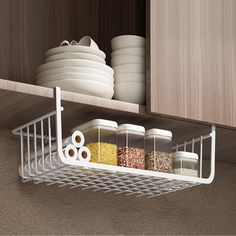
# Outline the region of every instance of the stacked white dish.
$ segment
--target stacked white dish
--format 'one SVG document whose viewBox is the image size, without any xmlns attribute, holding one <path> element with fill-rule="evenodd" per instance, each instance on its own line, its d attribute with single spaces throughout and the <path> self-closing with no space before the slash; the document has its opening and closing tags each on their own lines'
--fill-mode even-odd
<svg viewBox="0 0 236 236">
<path fill-rule="evenodd" d="M 134 103 L 141 104 L 145 104 L 145 38 L 139 36 L 133 35 L 124 35 L 113 38 L 111 42 L 112 51 L 111 58 L 111 66 L 113 67 L 114 73 L 115 85 L 114 89 L 115 91 L 114 98 L 118 100 Z"/>
<path fill-rule="evenodd" d="M 114 92 L 114 79 L 113 77 L 114 73 L 112 68 L 106 65 L 105 58 L 106 56 L 104 52 L 100 50 L 97 45 L 89 36 L 84 36 L 78 43 L 74 40 L 70 43 L 67 41 L 63 41 L 60 46 L 49 50 L 45 54 L 46 58 L 45 63 L 37 68 L 37 84 L 42 86 L 51 87 L 61 87 L 61 89 L 73 92 L 112 99 Z"/>
</svg>

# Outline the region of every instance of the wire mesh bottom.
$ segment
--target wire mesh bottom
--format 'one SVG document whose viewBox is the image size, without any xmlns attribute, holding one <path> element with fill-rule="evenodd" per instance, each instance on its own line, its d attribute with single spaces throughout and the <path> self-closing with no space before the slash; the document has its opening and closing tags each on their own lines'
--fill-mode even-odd
<svg viewBox="0 0 236 236">
<path fill-rule="evenodd" d="M 162 178 L 146 176 L 120 172 L 90 168 L 82 166 L 71 166 L 65 165 L 60 168 L 48 170 L 48 172 L 41 173 L 24 180 L 23 182 L 33 181 L 37 184 L 45 182 L 47 185 L 51 185 L 55 184 L 61 187 L 68 186 L 71 188 L 79 188 L 83 190 L 87 189 L 91 189 L 94 191 L 102 191 L 106 193 L 110 192 L 114 192 L 116 194 L 120 194 L 133 195 L 139 197 L 143 196 L 144 197 L 151 198 L 179 190 L 191 187 L 200 184 L 186 181 Z"/>
</svg>

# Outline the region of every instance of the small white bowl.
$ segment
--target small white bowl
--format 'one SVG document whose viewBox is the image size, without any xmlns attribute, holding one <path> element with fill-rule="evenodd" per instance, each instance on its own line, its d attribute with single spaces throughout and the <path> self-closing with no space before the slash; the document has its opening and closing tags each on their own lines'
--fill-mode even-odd
<svg viewBox="0 0 236 236">
<path fill-rule="evenodd" d="M 110 86 L 113 88 L 114 86 L 114 79 L 106 78 L 108 77 L 101 76 L 94 74 L 76 73 L 62 73 L 58 74 L 54 74 L 49 76 L 39 77 L 41 78 L 37 80 L 37 84 L 39 85 L 54 81 L 67 79 L 82 80 L 86 80 L 100 82 Z"/>
<path fill-rule="evenodd" d="M 140 73 L 145 74 L 145 64 L 141 63 L 137 64 L 127 64 L 116 66 L 113 67 L 113 68 L 115 75 L 122 73 Z"/>
<path fill-rule="evenodd" d="M 137 73 L 121 73 L 123 74 L 119 74 L 115 75 L 114 80 L 115 78 L 115 83 L 130 82 L 140 82 L 145 83 L 145 78 L 146 78 L 145 74 Z"/>
<path fill-rule="evenodd" d="M 94 61 L 99 62 L 103 64 L 105 64 L 106 63 L 104 59 L 95 55 L 86 53 L 73 53 L 68 52 L 64 53 L 60 53 L 52 55 L 45 59 L 46 64 L 48 62 L 59 60 L 66 59 L 82 59 Z"/>
<path fill-rule="evenodd" d="M 58 80 L 42 84 L 40 85 L 43 86 L 49 87 L 53 88 L 57 86 L 64 90 L 77 93 L 105 98 L 111 99 L 113 97 L 114 93 L 114 89 L 110 86 L 103 83 L 98 82 L 94 81 L 85 80 L 65 79 L 61 80 Z"/>
<path fill-rule="evenodd" d="M 116 56 L 111 58 L 111 65 L 112 67 L 121 65 L 126 64 L 134 63 L 135 64 L 145 64 L 145 60 L 144 58 L 132 55 L 119 55 L 121 56 Z"/>
<path fill-rule="evenodd" d="M 135 82 L 122 82 L 124 83 L 119 83 L 115 84 L 114 90 L 115 90 L 114 98 L 118 100 L 127 102 L 134 103 L 142 105 L 145 104 L 145 83 Z"/>
<path fill-rule="evenodd" d="M 135 47 L 140 47 L 145 48 L 145 38 L 141 37 L 142 36 L 132 35 L 123 35 L 116 37 L 111 40 L 111 44 L 112 50 L 117 50 L 122 48 Z"/>
<path fill-rule="evenodd" d="M 40 73 L 36 76 L 38 80 L 39 79 L 42 77 L 49 76 L 54 74 L 69 73 L 79 73 L 94 74 L 108 78 L 111 78 L 109 79 L 113 80 L 113 76 L 109 73 L 108 73 L 103 70 L 91 68 L 85 67 L 59 67 L 61 68 L 56 68 L 45 71 Z"/>
<path fill-rule="evenodd" d="M 54 68 L 67 67 L 84 67 L 97 69 L 105 71 L 113 76 L 114 72 L 112 68 L 104 64 L 98 62 L 82 59 L 61 59 L 63 60 L 54 61 L 46 63 L 42 65 L 37 68 L 37 72 L 40 73 Z"/>
<path fill-rule="evenodd" d="M 124 48 L 116 50 L 111 53 L 111 57 L 125 55 L 131 55 L 138 56 L 144 58 L 145 58 L 146 54 L 145 56 L 145 48 L 137 47 L 127 47 L 129 48 Z"/>
<path fill-rule="evenodd" d="M 80 40 L 77 44 L 77 45 L 90 47 L 95 49 L 99 49 L 99 48 L 95 41 L 89 36 L 84 36 L 84 37 L 80 39 Z"/>
</svg>

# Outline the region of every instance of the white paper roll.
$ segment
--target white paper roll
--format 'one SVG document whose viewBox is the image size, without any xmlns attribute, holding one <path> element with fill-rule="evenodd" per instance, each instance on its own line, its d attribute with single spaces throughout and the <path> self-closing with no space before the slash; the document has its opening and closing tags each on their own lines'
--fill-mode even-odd
<svg viewBox="0 0 236 236">
<path fill-rule="evenodd" d="M 71 141 L 74 146 L 78 148 L 80 148 L 84 145 L 85 141 L 85 138 L 82 132 L 78 130 L 77 130 L 73 132 L 71 137 Z"/>
<path fill-rule="evenodd" d="M 79 148 L 83 146 L 85 142 L 85 138 L 83 134 L 83 133 L 78 130 L 77 130 L 72 133 L 72 136 L 65 138 L 62 141 L 62 148 L 65 148 L 67 145 L 72 143 L 75 147 Z M 41 146 L 38 146 L 37 148 L 37 152 L 36 154 L 38 158 L 42 157 L 42 150 Z M 56 151 L 57 149 L 57 143 L 55 142 L 51 144 L 51 153 Z M 45 145 L 44 148 L 44 157 L 49 154 L 49 145 Z M 32 160 L 36 157 L 35 156 L 34 150 L 31 150 L 30 154 L 29 159 Z M 26 152 L 25 155 L 24 159 L 27 161 L 28 161 L 28 155 Z"/>
<path fill-rule="evenodd" d="M 77 159 L 77 155 L 78 155 L 77 149 L 74 145 L 70 144 L 68 144 L 64 150 L 64 154 L 66 158 L 70 159 L 75 160 Z"/>
<path fill-rule="evenodd" d="M 79 150 L 78 148 L 77 160 L 87 162 L 89 162 L 91 158 L 91 153 L 89 149 L 86 147 L 85 146 L 81 147 Z"/>
</svg>

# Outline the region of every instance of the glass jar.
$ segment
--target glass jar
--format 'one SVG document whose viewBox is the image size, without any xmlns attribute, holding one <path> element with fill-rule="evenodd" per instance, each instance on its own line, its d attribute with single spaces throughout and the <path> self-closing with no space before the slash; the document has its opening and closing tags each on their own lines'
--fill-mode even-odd
<svg viewBox="0 0 236 236">
<path fill-rule="evenodd" d="M 199 164 L 198 163 L 198 154 L 189 152 L 180 151 L 178 152 L 173 153 L 173 173 L 180 175 L 190 176 L 197 177 L 199 176 L 198 169 Z"/>
<path fill-rule="evenodd" d="M 88 147 L 91 153 L 91 162 L 101 163 L 102 164 L 106 164 L 117 165 L 117 153 L 116 134 L 118 126 L 116 122 L 108 120 L 100 119 L 95 119 L 86 123 L 75 128 L 73 129 L 79 130 L 84 134 L 85 138 L 85 146 Z"/>
<path fill-rule="evenodd" d="M 145 128 L 142 126 L 135 125 L 129 124 L 123 124 L 118 127 L 117 135 L 118 153 L 118 164 L 119 166 L 128 167 L 132 168 L 145 169 L 145 157 L 144 144 L 144 140 Z"/>
<path fill-rule="evenodd" d="M 161 172 L 172 173 L 172 132 L 167 130 L 157 129 L 151 129 L 145 132 L 145 161 L 146 169 L 148 170 L 152 170 Z"/>
</svg>

